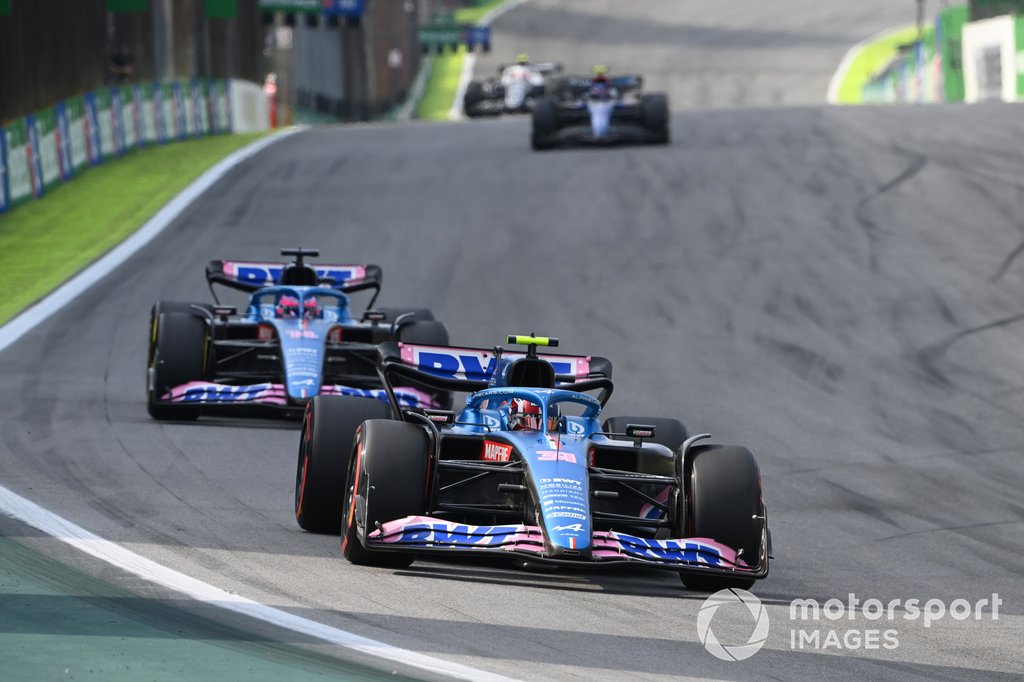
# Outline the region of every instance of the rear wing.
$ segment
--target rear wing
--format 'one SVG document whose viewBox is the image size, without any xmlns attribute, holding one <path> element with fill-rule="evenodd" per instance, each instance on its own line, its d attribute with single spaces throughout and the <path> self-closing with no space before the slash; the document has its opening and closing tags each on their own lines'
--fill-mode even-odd
<svg viewBox="0 0 1024 682">
<path fill-rule="evenodd" d="M 623 75 L 608 79 L 609 85 L 623 92 L 642 89 L 643 83 L 643 77 L 639 75 Z M 575 76 L 569 76 L 564 79 L 563 86 L 575 96 L 580 96 L 588 92 L 593 84 L 593 77 Z"/>
<path fill-rule="evenodd" d="M 206 277 L 211 289 L 216 284 L 246 292 L 254 292 L 261 288 L 278 284 L 283 270 L 292 264 L 281 262 L 213 260 L 206 266 Z M 308 266 L 314 270 L 322 285 L 347 293 L 373 289 L 379 292 L 382 281 L 382 271 L 379 266 L 371 264 L 312 264 Z"/>
<path fill-rule="evenodd" d="M 500 359 L 515 359 L 528 357 L 526 352 L 466 347 L 417 345 L 391 341 L 382 343 L 378 347 L 379 361 L 378 370 L 386 390 L 393 396 L 392 377 L 402 377 L 437 390 L 468 392 L 474 392 L 487 389 Z M 606 358 L 595 356 L 580 356 L 546 353 L 535 356 L 550 363 L 554 367 L 559 388 L 581 392 L 602 389 L 602 405 L 611 394 L 612 363 Z M 397 407 L 397 401 L 392 399 L 392 404 Z"/>
</svg>

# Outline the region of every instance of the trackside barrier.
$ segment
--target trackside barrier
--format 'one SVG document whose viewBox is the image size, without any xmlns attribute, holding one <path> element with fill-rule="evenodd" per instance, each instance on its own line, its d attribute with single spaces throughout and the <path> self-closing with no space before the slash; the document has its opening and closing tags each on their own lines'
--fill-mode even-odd
<svg viewBox="0 0 1024 682">
<path fill-rule="evenodd" d="M 255 132 L 270 129 L 267 99 L 258 85 L 238 80 L 190 81 L 192 82 L 146 83 L 98 90 L 58 102 L 54 107 L 28 115 L 0 127 L 0 214 L 33 199 L 43 197 L 48 189 L 72 179 L 89 167 L 113 160 L 140 147 L 232 132 Z"/>
<path fill-rule="evenodd" d="M 901 54 L 890 62 L 862 88 L 862 100 L 866 103 L 931 103 L 943 101 L 943 57 L 942 48 L 939 42 L 941 34 L 941 25 L 937 19 L 935 26 L 929 26 L 923 35 L 921 40 L 905 47 Z"/>
</svg>

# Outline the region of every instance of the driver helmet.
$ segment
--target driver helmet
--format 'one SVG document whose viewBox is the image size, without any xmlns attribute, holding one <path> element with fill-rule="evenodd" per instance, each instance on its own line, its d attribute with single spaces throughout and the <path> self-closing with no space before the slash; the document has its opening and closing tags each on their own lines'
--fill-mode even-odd
<svg viewBox="0 0 1024 682">
<path fill-rule="evenodd" d="M 297 318 L 299 315 L 299 299 L 293 296 L 285 294 L 280 297 L 275 308 L 277 316 L 281 318 Z"/>
<path fill-rule="evenodd" d="M 543 430 L 541 423 L 542 411 L 540 405 L 525 399 L 513 398 L 509 407 L 509 422 L 511 430 Z M 557 431 L 560 414 L 557 406 L 549 406 L 547 431 Z"/>
<path fill-rule="evenodd" d="M 303 316 L 308 319 L 320 317 L 322 313 L 316 297 L 312 297 L 305 298 L 303 302 Z"/>
<path fill-rule="evenodd" d="M 518 65 L 524 66 L 529 64 L 529 57 L 526 53 L 521 53 L 517 55 L 515 62 Z"/>
<path fill-rule="evenodd" d="M 595 66 L 593 70 L 594 74 L 588 94 L 590 99 L 595 100 L 609 100 L 612 96 L 612 91 L 611 84 L 607 76 L 607 67 L 601 66 Z"/>
</svg>

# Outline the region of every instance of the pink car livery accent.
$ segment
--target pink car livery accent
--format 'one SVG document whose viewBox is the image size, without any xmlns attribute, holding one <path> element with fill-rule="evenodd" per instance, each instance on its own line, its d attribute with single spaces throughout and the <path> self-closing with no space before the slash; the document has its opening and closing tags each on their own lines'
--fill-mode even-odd
<svg viewBox="0 0 1024 682">
<path fill-rule="evenodd" d="M 227 385 L 209 382 L 193 381 L 173 388 L 162 396 L 161 400 L 176 403 L 202 402 L 206 403 L 288 405 L 288 396 L 284 384 L 266 383 L 244 386 Z M 320 395 L 351 396 L 373 398 L 384 401 L 388 400 L 384 389 L 366 389 L 337 385 L 323 385 L 320 389 Z M 395 394 L 399 401 L 407 406 L 433 408 L 438 406 L 432 395 L 412 388 L 396 387 Z"/>
<path fill-rule="evenodd" d="M 373 544 L 442 551 L 495 551 L 545 555 L 545 536 L 540 527 L 517 524 L 490 526 L 476 526 L 461 524 L 427 516 L 412 516 L 385 523 L 378 529 L 368 533 L 367 540 Z M 593 560 L 598 561 L 631 561 L 680 566 L 705 565 L 744 571 L 752 570 L 738 555 L 735 550 L 707 538 L 678 538 L 661 540 L 638 537 L 613 531 L 597 531 L 592 534 Z"/>
</svg>

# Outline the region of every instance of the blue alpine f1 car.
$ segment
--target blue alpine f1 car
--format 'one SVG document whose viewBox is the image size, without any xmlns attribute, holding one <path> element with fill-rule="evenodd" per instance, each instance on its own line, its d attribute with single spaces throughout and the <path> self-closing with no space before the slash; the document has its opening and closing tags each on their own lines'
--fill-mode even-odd
<svg viewBox="0 0 1024 682">
<path fill-rule="evenodd" d="M 494 555 L 579 568 L 627 564 L 657 567 L 678 572 L 687 588 L 706 590 L 749 585 L 768 574 L 770 539 L 757 462 L 748 448 L 700 443 L 708 434 L 689 436 L 681 420 L 655 417 L 611 417 L 601 422 L 601 411 L 612 392 L 611 363 L 605 358 L 537 353 L 538 347 L 557 345 L 555 338 L 509 337 L 509 342 L 528 346 L 526 353 L 388 342 L 379 346 L 380 373 L 390 404 L 350 397 L 319 396 L 308 404 L 300 442 L 294 510 L 300 527 L 314 532 L 341 533 L 343 555 L 355 564 L 395 567 L 409 566 L 417 555 Z M 460 412 L 406 407 L 393 385 L 406 382 L 469 394 Z"/>
<path fill-rule="evenodd" d="M 148 409 L 152 417 L 163 420 L 195 420 L 200 414 L 270 412 L 300 414 L 308 400 L 316 395 L 361 396 L 382 401 L 394 398 L 407 407 L 444 407 L 451 396 L 441 391 L 432 393 L 412 385 L 389 391 L 383 389 L 376 365 L 378 343 L 391 340 L 424 343 L 447 343 L 447 330 L 428 309 L 373 308 L 381 287 L 382 273 L 378 265 L 306 265 L 305 258 L 319 256 L 317 250 L 282 249 L 282 255 L 296 257 L 293 263 L 214 260 L 208 264 L 205 275 L 216 302 L 215 284 L 249 293 L 247 307 L 241 316 L 235 308 L 218 304 L 162 301 L 152 307 L 147 379 Z M 350 308 L 350 293 L 373 291 L 367 310 L 357 319 Z"/>
</svg>

